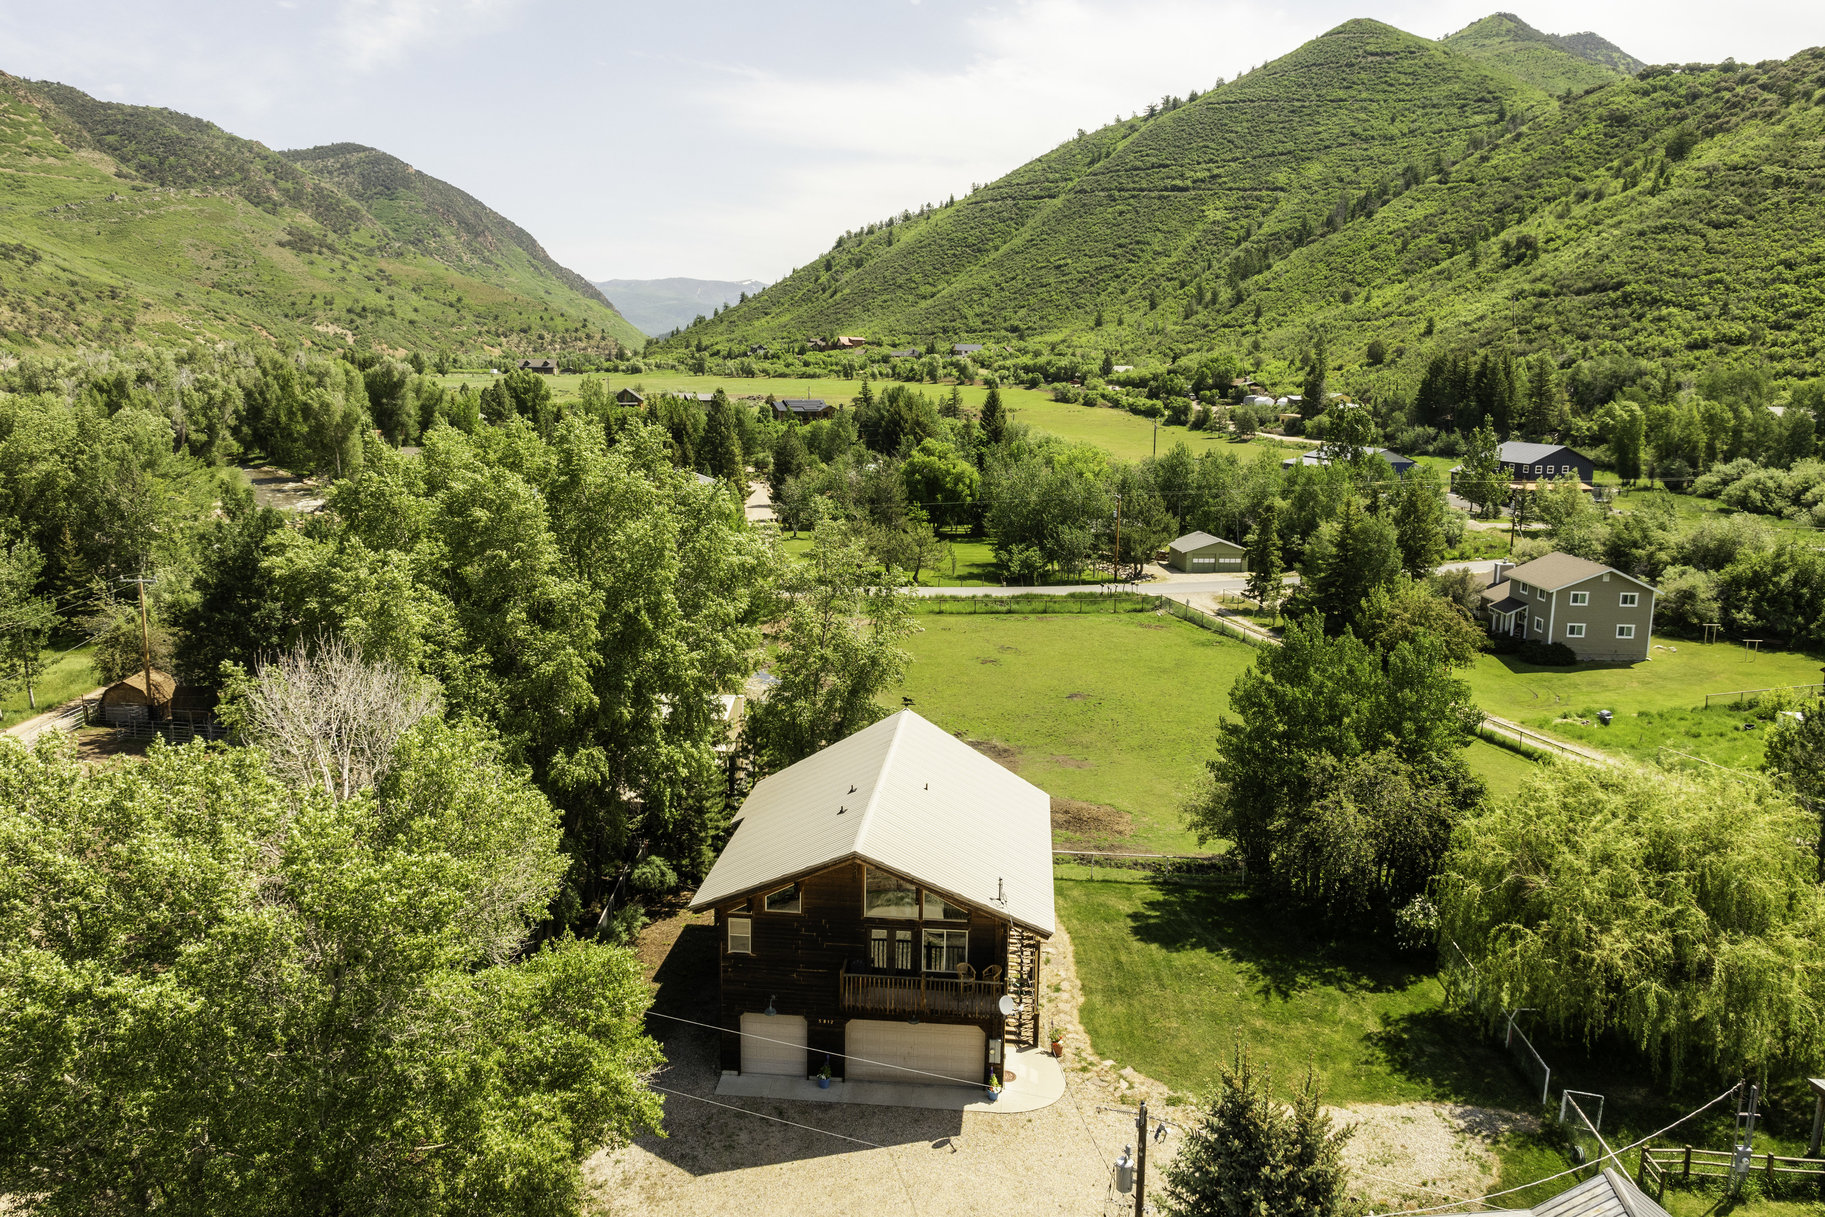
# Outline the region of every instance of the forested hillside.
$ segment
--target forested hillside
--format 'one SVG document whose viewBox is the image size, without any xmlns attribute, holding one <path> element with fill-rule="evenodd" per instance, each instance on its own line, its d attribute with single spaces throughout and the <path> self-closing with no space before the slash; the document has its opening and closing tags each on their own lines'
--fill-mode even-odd
<svg viewBox="0 0 1825 1217">
<path fill-rule="evenodd" d="M 1437 44 L 1370 21 L 1351 21 L 1283 58 L 1201 96 L 1168 100 L 1152 115 L 1083 134 L 967 198 L 843 235 L 828 254 L 748 302 L 688 331 L 683 341 L 738 350 L 742 343 L 853 332 L 884 340 L 1054 339 L 1141 359 L 1223 348 L 1294 358 L 1322 331 L 1343 366 L 1370 364 L 1370 343 L 1411 382 L 1421 365 L 1401 359 L 1409 347 L 1475 345 L 1510 336 L 1568 362 L 1606 352 L 1706 365 L 1750 356 L 1774 376 L 1806 376 L 1821 347 L 1825 292 L 1815 271 L 1825 253 L 1825 52 L 1811 49 L 1783 62 L 1614 71 L 1635 62 L 1592 34 L 1555 39 L 1498 16 Z M 1562 91 L 1573 74 L 1607 80 L 1568 97 Z"/>
<path fill-rule="evenodd" d="M 0 210 L 7 239 L 0 249 L 0 340 L 21 348 L 205 337 L 338 345 L 358 337 L 382 349 L 519 354 L 612 353 L 644 340 L 583 278 L 555 263 L 529 234 L 458 189 L 375 150 L 344 144 L 281 155 L 194 117 L 163 109 L 102 102 L 67 86 L 0 75 Z"/>
</svg>

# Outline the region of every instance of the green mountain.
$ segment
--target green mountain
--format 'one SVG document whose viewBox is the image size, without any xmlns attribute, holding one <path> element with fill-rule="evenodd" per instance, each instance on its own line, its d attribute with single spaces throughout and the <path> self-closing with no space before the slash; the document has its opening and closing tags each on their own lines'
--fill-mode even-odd
<svg viewBox="0 0 1825 1217">
<path fill-rule="evenodd" d="M 1567 90 L 1579 92 L 1637 73 L 1646 66 L 1595 33 L 1586 32 L 1565 36 L 1542 33 L 1510 13 L 1495 13 L 1442 40 L 1444 46 L 1546 92 L 1559 95 Z"/>
<path fill-rule="evenodd" d="M 688 325 L 699 315 L 710 316 L 719 307 L 736 304 L 744 295 L 753 295 L 768 286 L 757 280 L 731 281 L 711 281 L 689 278 L 673 277 L 653 280 L 616 279 L 595 282 L 595 286 L 603 292 L 627 318 L 648 335 L 661 336 Z"/>
<path fill-rule="evenodd" d="M 0 75 L 0 341 L 18 347 L 180 338 L 249 339 L 336 345 L 360 339 L 384 349 L 538 355 L 604 353 L 641 345 L 644 339 L 588 281 L 555 263 L 529 234 L 462 191 L 380 152 L 350 144 L 279 154 L 198 118 L 163 109 L 103 102 L 65 85 Z"/>
<path fill-rule="evenodd" d="M 1513 340 L 1572 358 L 1609 352 L 1693 363 L 1752 357 L 1776 375 L 1814 374 L 1825 334 L 1825 53 L 1814 49 L 1775 63 L 1646 70 L 1563 100 L 1522 79 L 1541 56 L 1485 37 L 1479 57 L 1369 21 L 1352 21 L 1256 71 L 1157 115 L 1083 134 L 960 201 L 842 236 L 825 256 L 672 343 L 740 350 L 746 343 L 850 332 L 885 341 L 1039 339 L 1138 358 L 1222 347 L 1292 357 L 1323 330 L 1333 352 L 1359 362 L 1373 338 L 1398 358 L 1403 347 Z"/>
</svg>

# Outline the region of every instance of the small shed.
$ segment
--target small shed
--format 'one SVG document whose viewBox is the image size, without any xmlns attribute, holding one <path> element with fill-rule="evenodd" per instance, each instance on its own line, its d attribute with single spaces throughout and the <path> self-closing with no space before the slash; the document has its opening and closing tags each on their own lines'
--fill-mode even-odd
<svg viewBox="0 0 1825 1217">
<path fill-rule="evenodd" d="M 616 393 L 616 401 L 618 405 L 626 407 L 638 407 L 644 405 L 644 397 L 639 393 L 631 389 L 625 388 Z"/>
<path fill-rule="evenodd" d="M 953 356 L 968 356 L 977 354 L 984 349 L 984 344 L 957 343 L 952 345 L 951 352 Z"/>
<path fill-rule="evenodd" d="M 100 703 L 103 722 L 113 727 L 168 717 L 176 683 L 171 676 L 157 669 L 151 669 L 151 693 L 148 697 L 146 675 L 142 670 L 104 690 Z"/>
<path fill-rule="evenodd" d="M 1220 574 L 1237 574 L 1247 572 L 1247 556 L 1245 548 L 1239 544 L 1198 531 L 1180 537 L 1169 543 L 1167 564 L 1173 569 L 1189 573 Z"/>
</svg>

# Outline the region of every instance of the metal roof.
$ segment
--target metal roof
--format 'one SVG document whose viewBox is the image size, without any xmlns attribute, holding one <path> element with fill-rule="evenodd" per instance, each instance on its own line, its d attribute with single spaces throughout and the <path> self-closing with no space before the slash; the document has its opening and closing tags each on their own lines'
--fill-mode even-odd
<svg viewBox="0 0 1825 1217">
<path fill-rule="evenodd" d="M 827 408 L 826 402 L 822 399 L 802 399 L 783 398 L 777 399 L 776 404 L 792 411 L 818 411 Z"/>
<path fill-rule="evenodd" d="M 1295 464 L 1303 464 L 1313 466 L 1327 466 L 1335 459 L 1329 445 L 1321 445 L 1317 448 L 1282 460 L 1283 467 L 1290 467 Z M 1389 449 L 1377 447 L 1364 448 L 1365 453 L 1382 457 L 1387 463 L 1398 471 L 1412 467 L 1416 462 Z"/>
<path fill-rule="evenodd" d="M 735 832 L 693 898 L 691 908 L 702 908 L 854 857 L 1050 936 L 1055 931 L 1049 795 L 911 711 L 905 709 L 759 782 L 743 803 Z"/>
<path fill-rule="evenodd" d="M 1613 574 L 1653 591 L 1653 586 L 1610 567 L 1568 554 L 1555 551 L 1505 572 L 1508 580 L 1552 591 L 1607 573 Z"/>
<path fill-rule="evenodd" d="M 1528 1210 L 1503 1210 L 1486 1214 L 1482 1217 L 1669 1217 L 1667 1211 L 1646 1195 L 1626 1176 L 1606 1166 L 1599 1174 Z"/>
<path fill-rule="evenodd" d="M 1194 531 L 1171 541 L 1168 546 L 1169 550 L 1188 550 L 1200 548 L 1215 544 L 1239 548 L 1243 548 L 1233 542 L 1222 539 L 1201 531 Z"/>
<path fill-rule="evenodd" d="M 1507 441 L 1498 445 L 1497 459 L 1502 462 L 1517 464 L 1531 464 L 1541 462 L 1560 452 L 1568 452 L 1574 456 L 1582 456 L 1562 445 L 1556 444 Z"/>
</svg>

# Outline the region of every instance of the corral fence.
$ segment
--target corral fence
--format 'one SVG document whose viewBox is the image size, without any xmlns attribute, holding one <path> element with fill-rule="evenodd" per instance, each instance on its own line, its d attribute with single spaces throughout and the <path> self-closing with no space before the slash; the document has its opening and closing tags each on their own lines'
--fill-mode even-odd
<svg viewBox="0 0 1825 1217">
<path fill-rule="evenodd" d="M 1636 1178 L 1642 1189 L 1660 1201 L 1670 1180 L 1683 1186 L 1728 1185 L 1733 1176 L 1732 1166 L 1736 1159 L 1735 1151 L 1705 1150 L 1687 1146 L 1643 1147 Z M 1747 1164 L 1748 1172 L 1761 1176 L 1765 1192 L 1774 1191 L 1779 1183 L 1803 1181 L 1815 1186 L 1825 1182 L 1825 1160 L 1781 1156 L 1771 1153 L 1753 1155 Z"/>
<path fill-rule="evenodd" d="M 1113 872 L 1143 872 L 1154 879 L 1226 890 L 1237 890 L 1246 883 L 1246 872 L 1240 861 L 1224 855 L 1164 854 L 1062 849 L 1054 849 L 1054 864 L 1064 863 L 1084 866 L 1090 869 L 1093 877 L 1098 870 Z"/>
<path fill-rule="evenodd" d="M 1787 691 L 1796 692 L 1812 691 L 1814 696 L 1825 696 L 1825 683 L 1804 684 L 1740 690 L 1704 694 L 1704 707 L 1709 708 L 1715 701 L 1725 701 L 1733 705 L 1740 705 L 1745 699 L 1757 697 L 1763 694 Z"/>
<path fill-rule="evenodd" d="M 1270 645 L 1278 641 L 1269 631 L 1224 613 L 1212 613 L 1159 593 L 1121 590 L 1054 594 L 939 596 L 923 597 L 918 601 L 924 611 L 940 614 L 1079 614 L 1125 612 L 1163 612 L 1200 627 L 1254 646 Z"/>
</svg>

